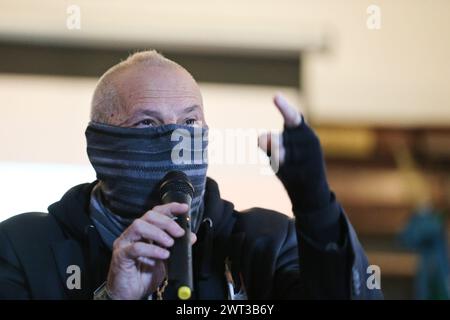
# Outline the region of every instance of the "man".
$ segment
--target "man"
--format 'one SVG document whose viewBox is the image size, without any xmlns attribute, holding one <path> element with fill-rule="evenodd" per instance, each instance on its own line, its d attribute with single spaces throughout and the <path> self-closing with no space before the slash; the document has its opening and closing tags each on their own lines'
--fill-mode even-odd
<svg viewBox="0 0 450 320">
<path fill-rule="evenodd" d="M 266 151 L 279 147 L 278 159 L 280 166 L 277 175 L 284 185 L 291 199 L 295 220 L 274 211 L 257 208 L 238 213 L 231 203 L 221 199 L 217 184 L 206 176 L 206 162 L 176 165 L 171 157 L 174 146 L 171 136 L 175 130 L 182 129 L 190 133 L 198 129 L 206 136 L 202 97 L 197 83 L 184 68 L 153 51 L 137 53 L 110 69 L 101 77 L 92 98 L 91 121 L 86 131 L 88 156 L 97 174 L 98 181 L 73 187 L 61 199 L 48 208 L 49 213 L 28 213 L 16 216 L 0 224 L 0 297 L 26 299 L 170 299 L 176 298 L 175 288 L 167 283 L 167 264 L 174 241 L 185 233 L 172 218 L 187 213 L 188 206 L 180 203 L 159 204 L 157 193 L 161 178 L 172 169 L 183 170 L 193 183 L 195 191 L 189 214 L 192 218 L 194 289 L 192 298 L 197 299 L 369 299 L 382 297 L 379 289 L 369 289 L 366 285 L 368 262 L 353 230 L 328 186 L 319 140 L 304 121 L 302 116 L 279 95 L 273 100 L 286 121 L 281 145 L 260 136 L 260 147 Z"/>
</svg>

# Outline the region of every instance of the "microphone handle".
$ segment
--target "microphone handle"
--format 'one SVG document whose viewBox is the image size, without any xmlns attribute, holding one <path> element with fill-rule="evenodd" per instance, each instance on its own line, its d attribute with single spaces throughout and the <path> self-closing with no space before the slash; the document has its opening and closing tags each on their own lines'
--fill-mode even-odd
<svg viewBox="0 0 450 320">
<path fill-rule="evenodd" d="M 175 216 L 175 220 L 185 232 L 182 237 L 174 239 L 174 244 L 171 249 L 170 257 L 168 261 L 168 273 L 169 283 L 172 283 L 176 288 L 178 297 L 183 300 L 189 299 L 193 290 L 193 276 L 192 257 L 191 234 L 191 224 L 189 211 L 185 214 Z M 188 205 L 190 210 L 191 201 L 191 197 L 185 193 L 173 191 L 165 193 L 161 199 L 163 204 L 174 202 L 184 203 Z"/>
</svg>

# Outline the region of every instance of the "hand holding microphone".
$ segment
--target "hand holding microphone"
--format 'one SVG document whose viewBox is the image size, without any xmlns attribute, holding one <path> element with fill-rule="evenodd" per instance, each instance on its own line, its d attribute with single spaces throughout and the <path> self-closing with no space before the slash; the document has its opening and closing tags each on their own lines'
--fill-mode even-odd
<svg viewBox="0 0 450 320">
<path fill-rule="evenodd" d="M 114 243 L 112 256 L 107 279 L 106 287 L 112 299 L 141 299 L 156 291 L 163 281 L 167 274 L 166 263 L 176 252 L 169 250 L 178 243 L 182 243 L 182 247 L 186 247 L 186 240 L 177 241 L 180 239 L 190 239 L 189 248 L 196 240 L 195 234 L 189 232 L 186 238 L 186 228 L 182 228 L 173 218 L 178 217 L 187 217 L 189 209 L 189 204 L 176 202 L 176 197 L 180 197 L 177 190 L 173 196 L 173 179 L 166 190 L 168 193 L 163 200 L 167 203 L 155 207 L 147 212 L 140 218 L 135 220 Z M 177 271 L 176 267 L 171 268 L 172 262 L 169 262 L 169 268 Z"/>
<path fill-rule="evenodd" d="M 184 231 L 184 235 L 176 239 L 171 251 L 171 257 L 168 264 L 169 282 L 176 287 L 178 298 L 182 300 L 190 299 L 193 288 L 192 254 L 191 245 L 191 224 L 189 212 L 187 214 L 179 215 L 173 218 Z M 180 171 L 170 171 L 163 179 L 160 188 L 161 203 L 165 204 L 175 202 L 185 204 L 190 208 L 194 192 L 194 188 L 186 175 Z"/>
</svg>

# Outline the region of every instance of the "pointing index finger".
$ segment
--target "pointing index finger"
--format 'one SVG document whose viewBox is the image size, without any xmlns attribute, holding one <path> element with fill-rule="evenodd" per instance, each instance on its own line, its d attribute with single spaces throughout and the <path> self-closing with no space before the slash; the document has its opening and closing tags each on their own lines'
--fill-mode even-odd
<svg viewBox="0 0 450 320">
<path fill-rule="evenodd" d="M 289 104 L 289 103 L 284 97 L 284 96 L 279 93 L 275 95 L 274 99 L 274 103 L 281 113 L 284 119 L 285 125 L 287 127 L 295 127 L 301 124 L 302 118 L 300 114 L 296 108 Z"/>
</svg>

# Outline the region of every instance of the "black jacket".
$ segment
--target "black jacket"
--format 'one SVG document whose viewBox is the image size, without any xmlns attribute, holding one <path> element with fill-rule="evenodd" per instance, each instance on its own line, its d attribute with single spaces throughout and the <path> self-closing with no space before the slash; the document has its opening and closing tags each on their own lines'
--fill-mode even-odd
<svg viewBox="0 0 450 320">
<path fill-rule="evenodd" d="M 296 226 L 295 220 L 276 212 L 260 208 L 253 208 L 243 212 L 236 212 L 232 203 L 221 199 L 217 184 L 208 178 L 205 199 L 205 218 L 198 232 L 198 242 L 193 246 L 194 280 L 194 299 L 228 299 L 228 294 L 224 275 L 225 259 L 230 258 L 233 277 L 237 287 L 245 287 L 249 299 L 308 299 L 349 298 L 364 299 L 381 297 L 380 290 L 371 290 L 366 287 L 367 260 L 354 232 L 337 202 L 333 200 L 327 210 L 340 210 L 346 236 L 345 242 L 340 248 L 327 250 L 305 237 Z M 0 299 L 92 299 L 94 290 L 105 281 L 112 252 L 103 245 L 88 215 L 88 208 L 90 192 L 94 184 L 83 184 L 70 189 L 62 199 L 49 207 L 49 213 L 27 213 L 10 218 L 0 224 Z M 79 266 L 81 271 L 81 289 L 68 289 L 67 282 L 72 274 L 71 265 Z M 169 285 L 164 297 L 168 299 L 175 297 Z"/>
</svg>

